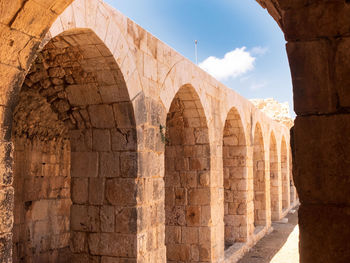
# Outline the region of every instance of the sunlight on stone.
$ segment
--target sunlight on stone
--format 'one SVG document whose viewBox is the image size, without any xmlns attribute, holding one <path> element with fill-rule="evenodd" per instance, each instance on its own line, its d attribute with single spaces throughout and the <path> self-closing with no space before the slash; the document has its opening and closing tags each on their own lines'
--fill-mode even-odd
<svg viewBox="0 0 350 263">
<path fill-rule="evenodd" d="M 299 229 L 298 225 L 295 227 L 282 248 L 276 254 L 271 260 L 270 263 L 298 263 L 299 261 Z"/>
</svg>

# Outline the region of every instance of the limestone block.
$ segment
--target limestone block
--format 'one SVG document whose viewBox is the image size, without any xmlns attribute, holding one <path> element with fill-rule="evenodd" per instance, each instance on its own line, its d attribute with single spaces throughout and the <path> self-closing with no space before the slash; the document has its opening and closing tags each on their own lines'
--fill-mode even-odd
<svg viewBox="0 0 350 263">
<path fill-rule="evenodd" d="M 136 235 L 137 227 L 137 220 L 138 220 L 137 216 L 137 212 L 136 208 L 117 208 L 115 214 L 115 225 L 116 233 L 127 234 L 135 233 Z"/>
<path fill-rule="evenodd" d="M 121 206 L 128 205 L 133 205 L 136 203 L 135 196 L 136 187 L 135 183 L 135 179 L 123 178 L 117 179 L 119 178 L 114 178 L 116 179 L 107 179 L 106 182 L 106 198 L 109 203 L 113 205 Z"/>
<path fill-rule="evenodd" d="M 168 260 L 181 261 L 185 261 L 185 262 L 190 260 L 190 247 L 189 245 L 181 244 L 170 244 L 168 245 L 167 246 L 167 258 Z"/>
<path fill-rule="evenodd" d="M 209 205 L 210 203 L 210 189 L 208 188 L 200 188 L 196 189 L 190 189 L 188 192 L 188 194 L 189 204 L 194 205 Z"/>
<path fill-rule="evenodd" d="M 296 8 L 293 1 L 293 8 L 286 10 L 283 16 L 283 24 L 286 40 L 313 39 L 342 35 L 348 33 L 348 28 L 347 26 L 350 22 L 349 14 L 350 8 L 344 1 L 333 1 L 331 2 L 319 2 L 312 5 L 305 5 L 301 8 Z"/>
<path fill-rule="evenodd" d="M 73 231 L 92 232 L 98 232 L 100 228 L 99 208 L 98 207 L 82 205 L 75 205 L 73 204 L 71 208 L 71 228 Z"/>
<path fill-rule="evenodd" d="M 98 153 L 94 152 L 72 152 L 71 155 L 71 175 L 73 178 L 76 177 L 97 177 L 98 175 Z"/>
<path fill-rule="evenodd" d="M 287 45 L 287 51 L 289 59 L 291 71 L 293 77 L 294 105 L 295 112 L 298 114 L 319 113 L 326 113 L 335 111 L 336 103 L 335 91 L 332 87 L 330 72 L 329 57 L 331 48 L 325 40 L 318 40 L 320 41 L 300 42 L 289 42 Z"/>
<path fill-rule="evenodd" d="M 106 129 L 94 129 L 92 130 L 93 138 L 93 150 L 95 151 L 102 152 L 106 152 L 111 150 L 111 144 L 110 131 Z"/>
<path fill-rule="evenodd" d="M 2 158 L 0 162 L 0 185 L 5 186 L 7 186 L 12 185 L 13 179 L 12 169 L 13 155 L 13 144 L 11 143 L 7 143 L 3 142 L 0 146 L 0 151 Z"/>
<path fill-rule="evenodd" d="M 146 54 L 144 54 L 144 63 L 143 68 L 144 72 L 143 73 L 145 77 L 151 80 L 156 81 L 158 80 L 157 62 L 157 60 Z"/>
<path fill-rule="evenodd" d="M 100 163 L 99 161 L 100 171 L 99 176 L 108 178 L 119 177 L 120 175 L 120 160 L 119 162 L 120 153 L 116 152 L 111 153 L 113 152 L 106 153 L 108 152 L 104 152 L 99 154 L 100 156 Z"/>
<path fill-rule="evenodd" d="M 137 157 L 137 153 L 133 152 L 125 152 L 120 154 L 120 176 L 124 178 L 136 178 L 138 173 L 138 168 L 137 161 L 138 161 Z"/>
<path fill-rule="evenodd" d="M 211 252 L 210 243 L 206 243 L 208 244 L 203 244 L 199 246 L 199 257 L 200 261 L 208 261 L 206 262 L 210 261 Z"/>
<path fill-rule="evenodd" d="M 198 232 L 199 234 L 198 229 L 197 227 L 182 227 L 182 231 L 181 229 L 182 235 L 182 243 L 187 244 L 198 244 L 198 237 L 199 239 Z"/>
<path fill-rule="evenodd" d="M 108 206 L 104 205 L 100 210 L 101 229 L 102 232 L 111 232 L 109 233 L 115 232 L 115 207 L 111 206 Z"/>
<path fill-rule="evenodd" d="M 176 226 L 166 226 L 166 230 L 167 234 L 166 233 L 165 240 L 166 244 L 180 244 L 181 242 L 181 229 L 183 228 Z"/>
<path fill-rule="evenodd" d="M 89 204 L 94 205 L 103 205 L 105 198 L 105 179 L 101 178 L 89 178 Z"/>
<path fill-rule="evenodd" d="M 78 204 L 86 204 L 88 200 L 88 178 L 72 178 L 71 190 L 71 194 L 72 202 Z"/>
<path fill-rule="evenodd" d="M 7 26 L 1 25 L 0 28 L 0 37 L 3 39 L 4 43 L 0 52 L 1 62 L 10 65 L 17 67 L 23 67 L 24 69 L 28 68 L 34 55 L 31 49 L 36 49 L 39 44 L 39 40 L 31 40 L 29 36 L 18 31 L 9 29 Z M 23 50 L 23 45 L 25 47 Z"/>
<path fill-rule="evenodd" d="M 199 176 L 199 183 L 201 187 L 208 187 L 210 183 L 210 173 L 206 172 L 202 172 L 204 173 L 200 173 Z"/>
<path fill-rule="evenodd" d="M 349 56 L 348 52 L 350 45 L 350 39 L 348 38 L 343 38 L 338 45 L 336 53 L 335 70 L 335 75 L 336 79 L 335 81 L 335 85 L 338 92 L 338 96 L 341 108 L 342 107 L 349 107 L 350 105 L 350 95 L 348 89 L 350 83 L 348 78 L 349 74 Z"/>
<path fill-rule="evenodd" d="M 88 240 L 89 247 L 91 254 L 95 255 L 114 256 L 124 257 L 128 258 L 132 258 L 136 257 L 136 235 L 129 235 L 113 233 L 90 233 Z"/>
<path fill-rule="evenodd" d="M 70 130 L 69 132 L 71 151 L 74 152 L 84 152 L 91 151 L 92 149 L 92 130 L 86 130 L 82 132 L 83 131 L 77 130 Z"/>
<path fill-rule="evenodd" d="M 1 16 L 0 22 L 3 24 L 7 25 L 13 18 L 20 8 L 23 3 L 23 1 L 21 0 L 15 0 L 17 1 L 5 2 L 2 5 L 2 7 L 0 13 L 0 18 Z"/>
<path fill-rule="evenodd" d="M 0 232 L 3 233 L 10 232 L 12 228 L 13 222 L 13 209 L 14 195 L 14 191 L 12 187 L 8 187 L 6 188 L 2 188 L 0 191 L 0 209 L 1 217 Z"/>
<path fill-rule="evenodd" d="M 70 103 L 74 106 L 79 106 L 89 104 L 98 104 L 102 102 L 102 100 L 98 92 L 98 87 L 94 84 L 86 84 L 82 85 L 71 85 L 66 88 L 67 95 Z"/>
<path fill-rule="evenodd" d="M 199 206 L 187 206 L 186 209 L 186 225 L 191 226 L 200 226 L 201 220 L 201 207 Z"/>
<path fill-rule="evenodd" d="M 190 158 L 189 160 L 190 170 L 194 170 L 201 171 L 209 170 L 210 168 L 210 159 L 208 158 Z"/>
<path fill-rule="evenodd" d="M 39 4 L 35 2 L 31 1 L 25 3 L 23 7 L 19 10 L 17 16 L 16 14 L 15 19 L 12 23 L 11 27 L 19 31 L 21 31 L 29 35 L 34 36 L 39 38 L 44 36 L 47 29 L 45 25 L 51 24 L 56 16 L 52 11 L 44 8 Z M 41 16 L 37 16 L 38 12 L 42 14 Z"/>
<path fill-rule="evenodd" d="M 347 135 L 350 128 L 349 115 L 345 114 L 344 115 L 303 117 L 298 117 L 296 121 L 294 136 L 295 150 L 295 162 L 298 168 L 294 172 L 294 178 L 300 197 L 302 203 L 341 204 L 347 205 L 350 204 L 350 196 L 344 194 L 350 187 L 350 182 L 348 179 L 350 175 L 348 167 L 350 154 L 349 149 L 350 145 L 350 141 Z"/>
<path fill-rule="evenodd" d="M 349 240 L 350 234 L 348 224 L 350 217 L 349 208 L 329 205 L 301 205 L 299 212 L 300 244 L 300 260 L 307 263 L 316 262 L 324 263 L 329 262 L 347 262 L 350 258 L 350 244 Z"/>
<path fill-rule="evenodd" d="M 125 103 L 119 103 L 113 104 L 113 109 L 116 123 L 117 123 L 118 128 L 134 128 L 135 124 L 135 122 L 132 105 L 128 102 L 123 102 Z"/>
<path fill-rule="evenodd" d="M 102 105 L 89 105 L 88 110 L 91 121 L 92 126 L 98 128 L 104 128 L 106 129 L 115 127 L 115 123 L 113 115 L 112 107 L 109 105 L 100 104 Z"/>
<path fill-rule="evenodd" d="M 176 225 L 183 226 L 188 222 L 188 218 L 187 213 L 188 213 L 190 218 L 195 223 L 199 221 L 198 210 L 195 206 L 193 209 L 188 209 L 188 212 L 185 213 L 183 207 L 176 206 L 172 207 L 165 206 L 166 220 L 166 225 Z"/>
<path fill-rule="evenodd" d="M 152 196 L 154 200 L 162 200 L 162 199 L 164 195 L 164 180 L 162 179 L 153 179 L 152 181 L 153 185 L 153 189 Z"/>
</svg>

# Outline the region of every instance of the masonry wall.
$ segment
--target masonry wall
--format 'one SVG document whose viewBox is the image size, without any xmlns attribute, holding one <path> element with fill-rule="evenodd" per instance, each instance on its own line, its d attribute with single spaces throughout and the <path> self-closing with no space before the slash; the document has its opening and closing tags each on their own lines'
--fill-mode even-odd
<svg viewBox="0 0 350 263">
<path fill-rule="evenodd" d="M 70 149 L 69 141 L 64 140 L 58 141 L 49 141 L 31 140 L 27 138 L 15 138 L 14 169 L 14 184 L 15 194 L 14 215 L 13 238 L 13 262 L 68 262 L 70 251 L 69 247 L 70 233 L 70 207 L 71 203 L 70 194 Z"/>
<path fill-rule="evenodd" d="M 267 10 L 281 28 L 285 35 L 293 82 L 295 110 L 298 115 L 292 135 L 294 180 L 300 195 L 302 206 L 299 214 L 301 238 L 301 262 L 349 262 L 350 258 L 348 216 L 349 198 L 348 192 L 349 186 L 349 140 L 347 139 L 349 131 L 349 58 L 349 2 L 344 0 L 330 1 L 303 1 L 257 0 Z M 0 27 L 0 74 L 1 78 L 0 101 L 0 115 L 1 119 L 0 136 L 1 143 L 0 212 L 1 216 L 0 233 L 0 254 L 2 262 L 11 262 L 11 256 L 14 194 L 12 173 L 13 145 L 11 139 L 11 125 L 13 105 L 22 82 L 49 28 L 52 34 L 77 27 L 84 28 L 91 28 L 107 43 L 116 59 L 122 64 L 125 52 L 115 52 L 114 42 L 110 43 L 111 38 L 105 38 L 107 30 L 115 30 L 116 34 L 108 34 L 116 37 L 121 31 L 123 36 L 123 47 L 130 45 L 130 52 L 123 72 L 129 77 L 134 72 L 133 67 L 143 76 L 143 59 L 140 54 L 148 54 L 146 65 L 151 64 L 152 51 L 159 50 L 158 64 L 156 72 L 172 75 L 171 67 L 189 83 L 194 80 L 184 76 L 188 73 L 197 72 L 188 63 L 184 73 L 180 55 L 151 38 L 148 42 L 148 34 L 141 30 L 142 34 L 136 35 L 128 29 L 127 19 L 112 12 L 100 1 L 61 0 L 55 1 L 26 1 L 3 1 L 1 6 Z M 224 116 L 234 104 L 238 108 L 242 107 L 241 98 L 225 90 L 222 86 L 205 75 L 197 73 L 200 80 L 206 83 L 205 89 L 208 96 L 200 95 L 209 121 L 210 134 L 214 118 L 216 124 L 224 123 L 224 117 L 218 122 L 218 108 Z M 131 78 L 127 81 L 131 99 L 142 90 L 144 101 L 153 101 L 152 109 L 170 106 L 162 96 L 163 104 L 157 101 L 157 89 L 163 86 L 163 79 L 154 78 L 149 82 L 150 71 L 148 67 L 147 77 Z M 245 121 L 252 117 L 254 123 L 258 114 L 246 104 L 240 112 Z M 219 235 L 216 239 L 218 254 L 223 249 Z M 134 104 L 135 108 L 142 108 L 154 112 L 142 103 L 146 107 L 135 106 L 143 100 L 139 97 Z M 161 159 L 161 151 L 156 151 L 151 160 Z M 212 166 L 216 175 L 220 174 L 221 165 Z M 220 225 L 215 224 L 216 233 L 224 229 Z M 160 197 L 150 203 L 161 205 Z M 163 59 L 164 49 L 168 55 L 165 64 Z M 164 246 L 159 249 L 159 255 L 165 253 Z M 159 221 L 157 230 L 153 232 L 162 233 Z M 220 205 L 216 202 L 214 211 L 220 210 Z M 200 85 L 192 85 L 201 93 Z M 174 93 L 170 89 L 169 96 L 171 101 Z M 154 122 L 151 126 L 156 129 L 158 123 Z M 244 116 L 244 112 L 249 112 L 250 116 Z M 177 81 L 172 84 L 179 88 Z M 281 138 L 276 134 L 277 143 Z M 57 18 L 59 22 L 51 26 Z M 211 104 L 217 99 L 220 103 Z M 148 129 L 139 127 L 143 132 Z M 157 177 L 162 173 L 156 171 Z M 215 111 L 211 106 L 216 104 Z M 264 123 L 270 122 L 262 118 Z M 144 205 L 147 209 L 151 204 Z M 108 20 L 108 15 L 114 18 Z M 143 122 L 138 119 L 138 125 Z M 145 242 L 139 244 L 145 247 Z M 249 207 L 249 213 L 253 210 Z"/>
<path fill-rule="evenodd" d="M 48 120 L 46 115 L 35 114 L 34 126 L 51 128 L 35 130 L 41 141 L 50 141 L 55 136 L 64 134 L 70 143 L 71 208 L 70 213 L 70 250 L 73 262 L 147 262 L 185 261 L 200 262 L 229 262 L 242 251 L 236 250 L 237 244 L 245 251 L 250 248 L 269 231 L 271 221 L 269 151 L 271 133 L 275 133 L 277 144 L 277 156 L 281 155 L 281 142 L 283 137 L 289 140 L 289 132 L 287 127 L 270 119 L 238 94 L 227 88 L 127 18 L 102 2 L 91 0 L 77 0 L 56 20 L 40 45 L 40 52 L 34 53 L 37 57 L 25 78 L 18 83 L 16 97 L 26 92 L 35 99 L 38 93 L 56 117 L 57 129 L 41 124 Z M 7 211 L 9 224 L 6 236 L 11 244 L 12 218 L 11 198 L 18 192 L 13 190 L 10 181 Z M 14 121 L 15 103 L 10 105 L 10 121 Z M 0 253 L 6 261 L 11 262 L 11 255 Z M 28 105 L 24 104 L 20 112 L 26 112 Z M 6 149 L 11 156 L 11 142 Z M 174 218 L 173 208 L 177 211 L 179 216 Z M 258 137 L 254 131 L 259 127 Z M 23 123 L 28 123 L 28 119 L 23 118 Z M 13 124 L 12 133 L 17 130 Z"/>
</svg>

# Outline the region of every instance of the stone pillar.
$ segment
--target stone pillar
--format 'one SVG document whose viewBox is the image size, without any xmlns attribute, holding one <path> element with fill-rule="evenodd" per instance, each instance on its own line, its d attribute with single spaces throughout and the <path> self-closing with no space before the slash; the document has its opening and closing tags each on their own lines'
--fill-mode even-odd
<svg viewBox="0 0 350 263">
<path fill-rule="evenodd" d="M 0 151 L 2 158 L 0 161 L 1 170 L 0 177 L 0 261 L 6 263 L 12 262 L 12 238 L 13 216 L 14 194 L 14 190 L 12 185 L 13 181 L 12 170 L 12 157 L 13 147 L 12 143 L 4 141 L 0 143 Z"/>
<path fill-rule="evenodd" d="M 282 27 L 288 42 L 287 49 L 293 81 L 295 110 L 297 114 L 294 130 L 292 134 L 293 158 L 293 169 L 295 184 L 297 188 L 301 203 L 299 215 L 300 231 L 300 251 L 302 263 L 350 262 L 350 230 L 349 226 L 350 218 L 350 172 L 349 168 L 350 160 L 350 110 L 350 40 L 349 36 L 350 26 L 350 6 L 349 1 L 315 1 L 311 4 L 306 5 L 305 1 L 279 1 L 283 16 Z"/>
<path fill-rule="evenodd" d="M 165 122 L 166 111 L 163 106 L 151 98 L 146 97 L 143 93 L 134 100 L 135 116 L 137 118 L 138 150 L 138 162 L 139 166 L 136 198 L 138 202 L 137 213 L 138 213 L 137 228 L 137 262 L 166 262 L 165 231 L 165 221 L 164 198 L 165 193 L 164 178 L 164 153 L 166 138 L 163 130 L 160 129 L 160 125 Z"/>
</svg>

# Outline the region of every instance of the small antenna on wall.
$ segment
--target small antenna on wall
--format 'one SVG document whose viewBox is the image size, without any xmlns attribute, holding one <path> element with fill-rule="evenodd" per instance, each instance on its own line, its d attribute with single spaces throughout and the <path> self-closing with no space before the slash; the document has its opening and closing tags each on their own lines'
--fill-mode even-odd
<svg viewBox="0 0 350 263">
<path fill-rule="evenodd" d="M 195 40 L 195 62 L 197 66 L 198 64 L 198 59 L 197 46 L 198 42 L 199 41 Z"/>
</svg>

